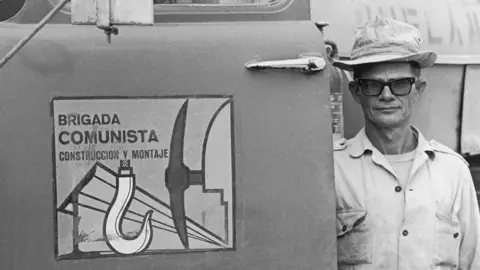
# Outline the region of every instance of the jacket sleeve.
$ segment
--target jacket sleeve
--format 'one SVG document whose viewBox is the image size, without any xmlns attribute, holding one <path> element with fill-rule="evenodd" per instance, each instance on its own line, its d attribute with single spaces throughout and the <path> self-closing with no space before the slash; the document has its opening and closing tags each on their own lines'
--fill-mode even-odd
<svg viewBox="0 0 480 270">
<path fill-rule="evenodd" d="M 462 236 L 459 255 L 459 270 L 469 270 L 480 269 L 480 215 L 476 191 L 474 186 L 472 177 L 470 171 L 467 166 L 461 166 L 463 167 L 460 173 L 461 190 L 460 191 L 460 208 L 458 214 Z"/>
</svg>

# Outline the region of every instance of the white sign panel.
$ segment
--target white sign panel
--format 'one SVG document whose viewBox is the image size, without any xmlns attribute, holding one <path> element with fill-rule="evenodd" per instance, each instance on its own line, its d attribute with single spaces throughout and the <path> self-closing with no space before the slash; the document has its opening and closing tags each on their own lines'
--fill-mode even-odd
<svg viewBox="0 0 480 270">
<path fill-rule="evenodd" d="M 232 250 L 234 241 L 234 198 L 232 98 L 228 96 L 189 97 L 141 98 L 60 98 L 53 101 L 56 208 L 57 223 L 56 228 L 57 258 L 76 259 L 112 256 L 131 256 L 169 252 L 214 251 Z"/>
</svg>

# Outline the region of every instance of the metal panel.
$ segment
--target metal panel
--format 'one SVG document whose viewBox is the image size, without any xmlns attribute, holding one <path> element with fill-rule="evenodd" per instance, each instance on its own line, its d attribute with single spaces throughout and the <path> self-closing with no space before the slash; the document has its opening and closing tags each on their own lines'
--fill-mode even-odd
<svg viewBox="0 0 480 270">
<path fill-rule="evenodd" d="M 111 45 L 107 44 L 102 33 L 93 27 L 48 26 L 0 71 L 1 142 L 0 147 L 0 217 L 0 256 L 1 268 L 13 270 L 36 269 L 264 269 L 336 269 L 335 206 L 328 73 L 323 71 L 312 76 L 297 72 L 272 70 L 248 71 L 243 65 L 252 59 L 276 60 L 292 58 L 303 52 L 324 53 L 323 39 L 312 22 L 237 23 L 165 25 L 145 28 L 124 28 Z M 56 261 L 54 255 L 54 215 L 56 207 L 53 203 L 53 128 L 50 107 L 54 97 L 95 96 L 145 97 L 178 95 L 233 95 L 236 240 L 235 251 L 183 253 L 117 258 Z M 0 54 L 2 54 L 29 31 L 31 27 L 1 25 Z"/>
<path fill-rule="evenodd" d="M 480 92 L 477 87 L 480 83 L 480 65 L 470 65 L 466 67 L 465 78 L 465 83 L 463 97 L 463 109 L 461 123 L 461 153 L 464 154 L 475 155 L 480 154 L 480 125 L 479 121 L 480 109 L 479 103 L 480 99 Z"/>
<path fill-rule="evenodd" d="M 310 20 L 310 1 L 285 0 L 274 6 L 246 7 L 238 7 L 215 5 L 212 7 L 204 6 L 200 6 L 196 8 L 190 8 L 185 5 L 154 5 L 154 23 L 177 22 L 177 23 L 192 22 L 235 21 L 275 21 L 298 20 Z M 17 23 L 36 23 L 42 19 L 53 7 L 59 0 L 28 0 L 24 9 L 15 16 L 11 21 Z M 67 3 L 66 7 L 53 18 L 50 23 L 63 23 L 70 24 L 70 17 L 71 5 Z M 93 0 L 86 0 L 90 2 Z"/>
</svg>

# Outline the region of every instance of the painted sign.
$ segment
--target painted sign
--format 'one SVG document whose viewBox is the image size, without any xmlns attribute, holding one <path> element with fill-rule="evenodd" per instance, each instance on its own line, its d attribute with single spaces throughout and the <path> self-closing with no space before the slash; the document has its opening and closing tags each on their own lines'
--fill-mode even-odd
<svg viewBox="0 0 480 270">
<path fill-rule="evenodd" d="M 342 56 L 350 56 L 350 51 L 353 44 L 354 33 L 357 26 L 378 15 L 390 17 L 410 23 L 419 29 L 423 38 L 422 50 L 432 50 L 443 55 L 480 54 L 480 1 L 476 0 L 358 0 L 311 0 L 311 16 L 313 21 L 327 22 L 331 25 L 325 28 L 325 36 L 337 43 Z"/>
<path fill-rule="evenodd" d="M 55 192 L 56 218 L 56 254 L 58 259 L 77 259 L 99 257 L 139 255 L 175 252 L 230 250 L 234 248 L 234 232 L 233 111 L 232 96 L 196 96 L 191 97 L 139 98 L 57 98 L 52 101 L 54 129 Z"/>
</svg>

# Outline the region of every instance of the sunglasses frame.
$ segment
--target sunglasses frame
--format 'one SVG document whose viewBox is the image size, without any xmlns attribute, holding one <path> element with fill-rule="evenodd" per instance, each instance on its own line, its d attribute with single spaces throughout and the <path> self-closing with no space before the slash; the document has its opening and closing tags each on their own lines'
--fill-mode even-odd
<svg viewBox="0 0 480 270">
<path fill-rule="evenodd" d="M 359 78 L 355 79 L 355 81 L 362 92 L 365 96 L 380 96 L 383 91 L 385 88 L 385 86 L 388 86 L 391 92 L 396 96 L 406 96 L 410 94 L 412 89 L 413 84 L 416 82 L 416 79 L 412 77 L 408 77 L 404 78 L 401 78 L 393 80 L 386 82 L 378 80 L 372 79 L 363 79 Z M 364 81 L 372 81 L 380 83 L 381 87 L 381 89 L 379 93 L 374 95 L 368 94 L 366 94 L 362 85 L 363 80 Z M 405 94 L 396 94 L 392 88 L 392 84 L 400 80 L 408 80 L 410 83 L 409 91 Z"/>
</svg>

